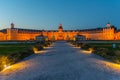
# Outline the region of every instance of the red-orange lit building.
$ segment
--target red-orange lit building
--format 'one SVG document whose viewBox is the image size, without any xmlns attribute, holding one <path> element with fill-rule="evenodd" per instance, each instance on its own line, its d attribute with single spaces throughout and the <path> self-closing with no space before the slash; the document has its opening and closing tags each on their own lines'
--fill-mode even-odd
<svg viewBox="0 0 120 80">
<path fill-rule="evenodd" d="M 111 26 L 109 22 L 107 25 L 107 27 L 103 28 L 88 29 L 78 30 L 64 30 L 61 23 L 60 26 L 59 24 L 58 30 L 39 30 L 27 29 L 15 28 L 13 22 L 11 25 L 11 28 L 4 29 L 0 30 L 0 40 L 2 41 L 6 40 L 4 41 L 9 40 L 35 40 L 36 38 L 36 36 L 42 35 L 47 36 L 49 40 L 73 40 L 76 35 L 81 35 L 85 36 L 87 40 L 120 40 L 120 30 L 118 30 L 113 26 Z"/>
</svg>

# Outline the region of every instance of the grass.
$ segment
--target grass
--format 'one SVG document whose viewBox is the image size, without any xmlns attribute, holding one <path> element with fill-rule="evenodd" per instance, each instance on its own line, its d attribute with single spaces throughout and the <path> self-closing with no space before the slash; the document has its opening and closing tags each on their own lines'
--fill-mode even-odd
<svg viewBox="0 0 120 80">
<path fill-rule="evenodd" d="M 8 54 L 21 51 L 25 51 L 27 47 L 28 48 L 34 46 L 36 44 L 0 44 L 0 56 L 3 55 L 10 55 Z"/>
<path fill-rule="evenodd" d="M 41 45 L 42 47 L 42 45 L 47 47 L 48 46 L 50 45 L 50 42 L 45 42 L 47 43 L 24 43 L 10 44 L 0 44 L 0 56 L 4 55 L 8 55 L 12 53 L 16 53 L 22 51 L 24 51 L 25 53 L 26 49 L 36 47 L 42 49 L 40 46 Z"/>
</svg>

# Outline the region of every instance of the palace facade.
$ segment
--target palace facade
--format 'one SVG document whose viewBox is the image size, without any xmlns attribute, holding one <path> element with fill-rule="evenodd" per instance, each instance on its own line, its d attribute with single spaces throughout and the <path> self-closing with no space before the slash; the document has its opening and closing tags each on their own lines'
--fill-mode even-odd
<svg viewBox="0 0 120 80">
<path fill-rule="evenodd" d="M 39 30 L 27 29 L 15 28 L 13 23 L 11 23 L 11 28 L 4 29 L 0 30 L 0 39 L 1 41 L 14 40 L 35 40 L 36 38 L 36 36 L 42 35 L 48 37 L 49 40 L 73 40 L 76 35 L 81 35 L 85 36 L 87 40 L 120 40 L 120 30 L 118 30 L 113 26 L 111 26 L 109 22 L 107 25 L 107 27 L 103 28 L 86 29 L 80 30 L 64 30 L 61 23 L 60 26 L 59 24 L 58 30 Z"/>
</svg>

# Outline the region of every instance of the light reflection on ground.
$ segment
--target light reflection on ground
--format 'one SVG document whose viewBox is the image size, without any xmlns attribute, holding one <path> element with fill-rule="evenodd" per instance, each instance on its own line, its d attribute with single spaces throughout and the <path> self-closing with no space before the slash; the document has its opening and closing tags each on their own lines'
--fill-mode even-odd
<svg viewBox="0 0 120 80">
<path fill-rule="evenodd" d="M 41 54 L 49 51 L 36 51 L 33 53 L 37 54 Z"/>
<path fill-rule="evenodd" d="M 9 66 L 5 67 L 2 71 L 2 72 L 6 71 L 6 70 L 11 68 L 13 66 Z"/>
<path fill-rule="evenodd" d="M 119 74 L 120 72 L 120 64 L 115 63 L 106 61 L 100 60 L 98 60 L 98 63 L 104 64 L 105 66 L 110 68 L 113 69 L 113 70 L 118 72 Z"/>
<path fill-rule="evenodd" d="M 92 54 L 92 51 L 80 50 L 80 52 L 87 54 Z"/>
<path fill-rule="evenodd" d="M 20 62 L 15 64 L 14 64 L 6 68 L 0 72 L 2 75 L 10 75 L 10 72 L 15 71 L 19 69 L 21 69 L 26 68 L 24 67 L 29 65 L 25 64 L 25 62 Z"/>
</svg>

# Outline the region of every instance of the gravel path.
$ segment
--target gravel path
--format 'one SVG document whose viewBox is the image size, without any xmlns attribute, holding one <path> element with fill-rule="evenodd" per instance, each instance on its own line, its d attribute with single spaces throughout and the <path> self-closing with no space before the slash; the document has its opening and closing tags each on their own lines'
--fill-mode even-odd
<svg viewBox="0 0 120 80">
<path fill-rule="evenodd" d="M 78 48 L 75 48 L 64 42 L 56 42 L 53 47 L 47 49 L 43 52 L 42 52 L 43 54 L 39 53 L 41 54 L 32 55 L 24 60 L 16 64 L 11 66 L 12 67 L 8 69 L 1 72 L 0 73 L 0 80 L 120 80 L 120 65 L 115 64 L 107 61 L 96 55 L 92 54 L 88 54 L 82 51 Z"/>
</svg>

